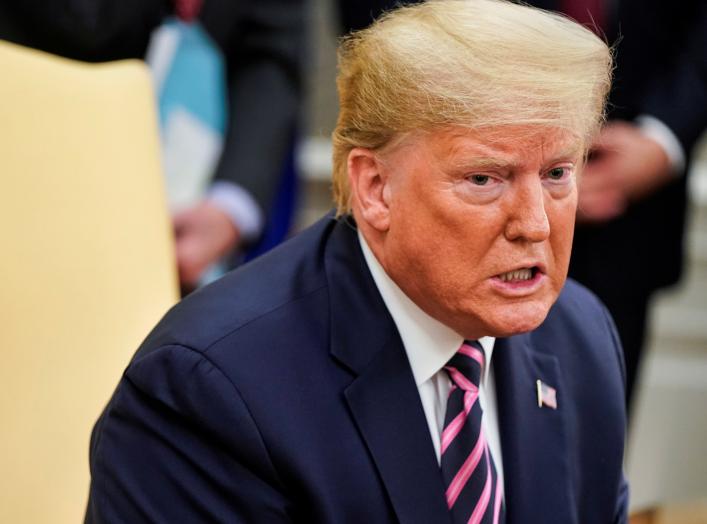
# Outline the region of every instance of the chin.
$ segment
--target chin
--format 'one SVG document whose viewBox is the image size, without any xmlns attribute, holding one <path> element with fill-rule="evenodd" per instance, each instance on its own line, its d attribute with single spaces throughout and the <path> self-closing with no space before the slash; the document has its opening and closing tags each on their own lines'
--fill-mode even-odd
<svg viewBox="0 0 707 524">
<path fill-rule="evenodd" d="M 535 307 L 510 308 L 506 311 L 500 311 L 491 318 L 487 322 L 491 336 L 500 337 L 507 337 L 529 332 L 539 327 L 545 319 L 549 311 L 549 307 L 539 305 Z"/>
</svg>

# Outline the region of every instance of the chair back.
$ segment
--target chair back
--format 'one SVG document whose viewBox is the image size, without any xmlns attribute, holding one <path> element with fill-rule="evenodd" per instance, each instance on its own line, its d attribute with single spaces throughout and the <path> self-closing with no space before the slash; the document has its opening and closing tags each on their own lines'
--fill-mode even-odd
<svg viewBox="0 0 707 524">
<path fill-rule="evenodd" d="M 163 190 L 156 116 L 149 73 L 139 60 L 96 65 L 75 62 L 0 41 L 0 250 L 0 522 L 33 523 L 75 523 L 83 520 L 89 485 L 88 455 L 90 432 L 133 352 L 151 327 L 178 297 L 172 234 Z"/>
</svg>

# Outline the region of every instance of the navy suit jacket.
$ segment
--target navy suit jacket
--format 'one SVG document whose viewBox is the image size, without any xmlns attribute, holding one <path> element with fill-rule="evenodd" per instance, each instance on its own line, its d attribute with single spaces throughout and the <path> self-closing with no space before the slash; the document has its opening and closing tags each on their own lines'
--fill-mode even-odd
<svg viewBox="0 0 707 524">
<path fill-rule="evenodd" d="M 366 266 L 352 221 L 328 217 L 282 246 L 182 301 L 166 315 L 138 350 L 94 430 L 91 445 L 91 488 L 86 522 L 406 523 L 450 523 L 443 483 L 420 399 L 401 339 Z M 623 382 L 619 343 L 607 311 L 587 290 L 569 281 L 544 324 L 532 333 L 497 340 L 494 352 L 508 524 L 601 524 L 625 521 L 627 495 L 622 473 L 624 433 Z M 558 410 L 537 407 L 536 379 L 557 389 Z"/>
</svg>

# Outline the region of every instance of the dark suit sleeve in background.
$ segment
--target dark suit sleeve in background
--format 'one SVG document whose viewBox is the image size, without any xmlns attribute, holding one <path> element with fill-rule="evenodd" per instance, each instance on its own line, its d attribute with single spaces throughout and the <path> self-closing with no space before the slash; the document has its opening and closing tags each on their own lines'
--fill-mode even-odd
<svg viewBox="0 0 707 524">
<path fill-rule="evenodd" d="M 645 112 L 658 118 L 671 128 L 683 145 L 688 153 L 704 130 L 707 123 L 707 2 L 700 2 L 696 13 L 692 17 L 690 26 L 683 35 L 673 35 L 682 38 L 683 43 L 674 63 L 674 70 L 667 73 L 664 77 L 657 79 L 645 99 Z"/>
<path fill-rule="evenodd" d="M 305 52 L 305 9 L 303 0 L 262 0 L 236 3 L 231 0 L 207 0 L 200 17 L 203 25 L 223 50 L 228 66 L 229 102 L 229 122 L 222 155 L 214 179 L 234 182 L 251 194 L 266 214 L 271 207 L 286 157 L 290 150 L 301 100 L 302 62 Z"/>
<path fill-rule="evenodd" d="M 117 391 L 96 427 L 92 440 L 90 462 L 92 479 L 86 523 L 141 522 L 169 523 L 186 522 L 279 523 L 291 522 L 286 513 L 288 504 L 257 427 L 235 386 L 203 354 L 182 346 L 165 346 L 157 349 L 134 361 L 128 369 Z"/>
<path fill-rule="evenodd" d="M 0 38 L 22 45 L 35 48 L 77 60 L 97 62 L 128 58 L 143 58 L 152 31 L 171 10 L 171 2 L 167 0 L 125 0 L 117 1 L 95 0 L 61 0 L 57 1 L 29 0 L 19 0 L 12 2 L 0 2 Z"/>
<path fill-rule="evenodd" d="M 658 13 L 641 15 L 642 5 L 638 2 L 620 2 L 619 9 L 623 9 L 619 31 L 624 37 L 619 43 L 617 53 L 618 68 L 616 81 L 619 89 L 625 91 L 614 101 L 619 111 L 633 104 L 636 112 L 653 116 L 665 123 L 675 134 L 688 155 L 707 125 L 707 1 L 682 1 L 678 6 L 659 2 L 655 7 Z"/>
</svg>

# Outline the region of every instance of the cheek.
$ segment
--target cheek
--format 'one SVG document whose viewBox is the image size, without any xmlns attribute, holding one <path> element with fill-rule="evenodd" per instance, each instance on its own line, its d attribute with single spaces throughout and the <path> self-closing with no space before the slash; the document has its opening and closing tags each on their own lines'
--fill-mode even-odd
<svg viewBox="0 0 707 524">
<path fill-rule="evenodd" d="M 574 233 L 576 206 L 575 199 L 566 204 L 555 209 L 550 219 L 551 223 L 551 240 L 550 238 L 553 259 L 558 278 L 564 283 L 566 276 L 570 258 Z"/>
<path fill-rule="evenodd" d="M 390 205 L 391 227 L 389 233 L 389 240 L 396 245 L 396 250 L 408 252 L 412 256 L 416 258 L 434 258 L 439 256 L 439 250 L 452 247 L 456 239 L 460 238 L 462 233 L 453 213 L 449 212 L 449 202 L 445 202 L 443 196 L 427 185 L 410 183 L 406 186 L 394 187 L 394 198 Z"/>
<path fill-rule="evenodd" d="M 420 305 L 425 304 L 429 305 L 428 311 L 440 307 L 447 309 L 457 309 L 460 302 L 468 300 L 470 292 L 477 283 L 480 246 L 469 224 L 462 225 L 446 216 L 428 214 L 428 210 L 420 210 L 419 214 L 409 220 L 402 219 L 388 234 L 388 266 L 397 277 L 396 281 L 404 291 Z"/>
</svg>

